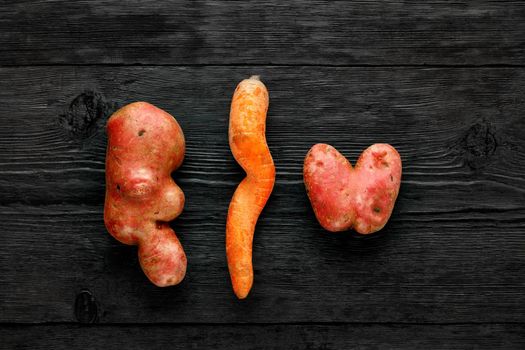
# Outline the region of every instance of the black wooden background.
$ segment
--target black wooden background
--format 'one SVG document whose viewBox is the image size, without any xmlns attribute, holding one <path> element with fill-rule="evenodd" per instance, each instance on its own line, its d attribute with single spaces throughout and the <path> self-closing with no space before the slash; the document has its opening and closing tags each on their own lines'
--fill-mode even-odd
<svg viewBox="0 0 525 350">
<path fill-rule="evenodd" d="M 265 1 L 249 2 L 213 1 L 2 1 L 0 11 L 0 348 L 165 349 L 211 348 L 238 349 L 343 349 L 358 348 L 389 349 L 524 349 L 525 344 L 525 2 L 517 1 L 422 1 Z M 185 164 L 174 175 L 188 198 L 184 212 L 173 224 L 188 255 L 188 274 L 180 286 L 162 289 L 149 284 L 137 263 L 136 248 L 120 244 L 107 233 L 103 224 L 105 120 L 117 107 L 136 100 L 146 100 L 174 114 L 188 139 Z M 403 182 L 393 216 L 381 234 L 366 239 L 325 232 L 315 220 L 302 183 L 302 159 L 310 147 L 317 142 L 331 143 L 354 163 L 361 151 L 374 142 L 391 142 L 403 158 Z M 277 169 L 277 184 L 257 227 L 254 245 L 255 283 L 248 300 L 238 301 L 231 290 L 224 250 L 225 217 L 230 199 L 243 174 L 228 150 L 227 133 L 229 103 L 237 82 L 252 74 L 260 74 L 271 92 L 267 136 Z"/>
</svg>

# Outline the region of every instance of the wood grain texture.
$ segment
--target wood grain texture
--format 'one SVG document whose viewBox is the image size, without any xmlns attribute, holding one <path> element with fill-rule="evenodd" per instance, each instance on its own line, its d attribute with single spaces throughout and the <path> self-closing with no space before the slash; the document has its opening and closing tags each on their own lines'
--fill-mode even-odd
<svg viewBox="0 0 525 350">
<path fill-rule="evenodd" d="M 485 65 L 498 64 L 523 65 L 525 54 L 525 3 L 518 1 L 495 2 L 491 1 L 456 1 L 451 3 L 440 1 L 409 2 L 397 0 L 381 1 L 288 1 L 284 3 L 272 0 L 254 2 L 138 0 L 122 1 L 30 1 L 8 0 L 0 9 L 0 65 L 60 64 L 213 64 L 225 65 L 234 64 L 397 65 Z"/>
<path fill-rule="evenodd" d="M 521 349 L 525 347 L 525 75 L 525 2 L 516 1 L 311 1 L 123 1 L 4 0 L 0 6 L 0 348 L 35 349 L 105 348 L 328 349 L 370 348 L 375 349 Z M 185 133 L 188 145 L 185 163 L 174 175 L 187 196 L 186 210 L 174 226 L 189 256 L 187 279 L 179 287 L 160 289 L 150 284 L 141 272 L 134 247 L 123 246 L 110 237 L 103 225 L 105 120 L 117 107 L 136 100 L 148 100 L 176 116 Z M 302 160 L 311 144 L 329 142 L 354 162 L 362 150 L 374 142 L 390 142 L 400 151 L 404 164 L 402 188 L 391 221 L 380 234 L 363 240 L 349 233 L 329 234 L 317 224 L 302 184 Z M 257 227 L 254 244 L 255 286 L 248 300 L 238 302 L 231 291 L 224 250 L 225 217 L 232 193 L 244 175 L 231 156 L 227 141 L 228 107 L 236 83 L 252 74 L 261 74 L 270 91 L 268 141 L 277 169 L 277 185 Z"/>
<path fill-rule="evenodd" d="M 30 67 L 0 69 L 0 233 L 0 322 L 98 322 L 102 323 L 211 322 L 215 323 L 286 322 L 523 322 L 525 313 L 525 179 L 525 117 L 525 68 L 425 68 L 217 67 Z M 188 254 L 188 276 L 179 287 L 158 289 L 148 282 L 138 267 L 135 248 L 116 243 L 104 229 L 102 216 L 104 185 L 105 120 L 116 106 L 136 100 L 148 100 L 174 115 L 184 130 L 188 145 L 185 163 L 174 175 L 187 196 L 187 207 L 174 226 Z M 389 142 L 398 149 L 404 162 L 403 183 L 391 222 L 374 239 L 356 239 L 349 233 L 335 235 L 323 231 L 315 220 L 302 184 L 302 160 L 310 146 L 317 142 L 330 142 L 353 162 L 364 148 L 373 142 Z M 258 225 L 254 242 L 255 286 L 247 301 L 237 302 L 230 289 L 224 252 L 225 218 L 230 197 L 243 175 L 230 153 L 226 139 L 230 97 L 237 82 L 253 73 L 261 74 L 271 94 L 267 138 L 277 169 L 276 187 Z"/>
<path fill-rule="evenodd" d="M 86 326 L 71 325 L 13 326 L 0 326 L 0 335 L 6 348 L 27 349 L 35 350 L 44 349 L 122 349 L 122 344 L 126 343 L 126 349 L 223 349 L 233 350 L 238 349 L 250 350 L 263 349 L 388 349 L 443 349 L 450 350 L 470 348 L 475 349 L 503 349 L 507 350 L 522 349 L 525 345 L 525 329 L 524 325 L 506 324 L 482 325 L 361 325 L 164 325 Z M 33 337 L 26 337 L 30 331 Z"/>
</svg>

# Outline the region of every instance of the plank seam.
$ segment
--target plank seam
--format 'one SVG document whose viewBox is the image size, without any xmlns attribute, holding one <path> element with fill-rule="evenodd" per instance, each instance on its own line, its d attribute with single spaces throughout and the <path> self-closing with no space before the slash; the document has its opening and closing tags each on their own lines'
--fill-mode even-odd
<svg viewBox="0 0 525 350">
<path fill-rule="evenodd" d="M 4 68 L 59 67 L 178 67 L 189 68 L 194 67 L 198 68 L 203 67 L 264 67 L 272 68 L 301 67 L 332 68 L 443 68 L 460 69 L 471 68 L 475 69 L 484 68 L 490 69 L 499 68 L 524 68 L 525 64 L 271 64 L 239 63 L 217 64 L 151 64 L 135 63 L 131 64 L 113 63 L 81 63 L 77 64 L 61 63 L 47 63 L 45 64 L 0 64 L 0 68 Z"/>
<path fill-rule="evenodd" d="M 260 322 L 255 322 L 251 323 L 247 322 L 238 323 L 232 322 L 223 323 L 217 322 L 173 322 L 129 323 L 122 322 L 94 323 L 88 324 L 77 322 L 64 322 L 42 322 L 28 323 L 6 322 L 0 322 L 0 327 L 13 327 L 60 326 L 83 325 L 87 325 L 91 327 L 126 327 L 130 326 L 151 327 L 157 327 L 161 326 L 165 327 L 180 326 L 237 326 L 258 326 L 262 327 L 281 326 L 343 326 L 347 325 L 364 326 L 426 326 L 430 327 L 437 326 L 489 325 L 525 325 L 525 322 L 517 321 L 493 322 L 351 322 Z"/>
</svg>

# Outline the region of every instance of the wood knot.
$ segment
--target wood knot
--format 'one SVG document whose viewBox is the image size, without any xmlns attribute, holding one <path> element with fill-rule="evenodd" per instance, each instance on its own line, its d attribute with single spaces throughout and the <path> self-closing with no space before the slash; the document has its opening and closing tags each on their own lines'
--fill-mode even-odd
<svg viewBox="0 0 525 350">
<path fill-rule="evenodd" d="M 71 101 L 67 110 L 59 116 L 59 123 L 72 139 L 82 141 L 89 138 L 99 130 L 104 128 L 106 121 L 109 117 L 117 108 L 115 103 L 106 101 L 104 97 L 99 92 L 93 91 L 85 91 Z"/>
<path fill-rule="evenodd" d="M 496 132 L 492 124 L 485 120 L 483 120 L 471 126 L 463 136 L 460 141 L 460 145 L 465 157 L 466 162 L 471 169 L 478 169 L 486 165 L 491 157 L 495 152 L 498 146 L 496 135 Z"/>
<path fill-rule="evenodd" d="M 94 296 L 89 290 L 84 290 L 77 294 L 75 302 L 75 315 L 77 320 L 81 323 L 94 323 L 98 321 L 98 309 L 96 300 Z"/>
</svg>

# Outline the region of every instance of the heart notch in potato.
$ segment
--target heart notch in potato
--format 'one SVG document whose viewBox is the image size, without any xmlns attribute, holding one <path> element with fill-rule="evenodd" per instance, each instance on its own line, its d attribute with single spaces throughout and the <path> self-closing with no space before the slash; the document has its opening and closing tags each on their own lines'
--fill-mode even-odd
<svg viewBox="0 0 525 350">
<path fill-rule="evenodd" d="M 401 158 L 395 148 L 387 144 L 375 144 L 369 147 L 362 153 L 354 168 L 347 159 L 332 146 L 325 144 L 315 144 L 305 157 L 303 172 L 305 186 L 315 214 L 322 227 L 331 232 L 338 232 L 353 229 L 361 234 L 368 234 L 376 232 L 382 229 L 390 217 L 399 192 L 402 169 Z"/>
</svg>

